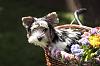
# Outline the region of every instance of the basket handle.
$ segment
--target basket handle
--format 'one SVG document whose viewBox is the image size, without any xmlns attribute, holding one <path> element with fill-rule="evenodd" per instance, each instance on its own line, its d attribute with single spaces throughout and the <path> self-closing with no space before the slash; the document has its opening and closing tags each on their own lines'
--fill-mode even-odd
<svg viewBox="0 0 100 66">
<path fill-rule="evenodd" d="M 81 9 L 75 11 L 74 14 L 74 18 L 71 22 L 70 25 L 71 25 L 75 22 L 73 21 L 77 21 L 77 23 L 81 26 L 82 26 L 81 21 L 79 18 L 79 15 L 85 12 L 87 10 L 85 8 L 81 8 Z"/>
</svg>

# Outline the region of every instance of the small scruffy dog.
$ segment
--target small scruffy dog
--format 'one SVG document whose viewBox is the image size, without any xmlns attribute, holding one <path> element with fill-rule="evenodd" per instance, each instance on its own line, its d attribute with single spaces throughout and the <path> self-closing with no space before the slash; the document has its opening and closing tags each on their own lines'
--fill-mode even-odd
<svg viewBox="0 0 100 66">
<path fill-rule="evenodd" d="M 34 44 L 43 48 L 43 49 L 48 48 L 48 50 L 50 53 L 49 55 L 53 58 L 58 60 L 66 62 L 66 60 L 78 59 L 77 58 L 77 53 L 80 53 L 78 52 L 77 51 L 75 55 L 74 52 L 71 50 L 73 49 L 70 49 L 73 44 L 76 45 L 77 45 L 77 46 L 80 50 L 81 53 L 83 51 L 79 48 L 78 44 L 79 44 L 78 40 L 80 39 L 81 35 L 82 34 L 78 31 L 76 31 L 68 29 L 57 29 L 57 27 L 53 27 L 58 23 L 59 23 L 59 20 L 57 15 L 56 12 L 51 12 L 53 13 L 50 13 L 47 15 L 41 18 L 31 17 L 33 16 L 22 17 L 23 26 L 26 28 L 27 32 L 27 34 L 28 42 Z M 83 11 L 84 11 L 84 9 L 82 10 L 81 8 L 80 10 L 76 10 L 75 12 L 75 16 L 77 16 Z"/>
</svg>

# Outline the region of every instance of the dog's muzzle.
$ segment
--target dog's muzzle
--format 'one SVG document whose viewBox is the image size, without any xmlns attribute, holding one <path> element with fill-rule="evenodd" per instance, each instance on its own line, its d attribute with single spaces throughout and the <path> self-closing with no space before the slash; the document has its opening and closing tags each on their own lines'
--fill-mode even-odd
<svg viewBox="0 0 100 66">
<path fill-rule="evenodd" d="M 43 37 L 37 37 L 38 41 L 41 41 Z"/>
</svg>

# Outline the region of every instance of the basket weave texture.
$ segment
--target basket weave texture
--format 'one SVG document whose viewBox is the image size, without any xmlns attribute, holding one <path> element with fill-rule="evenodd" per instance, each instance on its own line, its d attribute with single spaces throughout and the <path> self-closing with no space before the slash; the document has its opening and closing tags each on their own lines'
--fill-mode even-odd
<svg viewBox="0 0 100 66">
<path fill-rule="evenodd" d="M 60 29 L 64 28 L 65 29 L 70 29 L 68 28 L 73 29 L 78 29 L 83 32 L 86 32 L 90 30 L 92 28 L 90 27 L 78 25 L 73 24 L 75 25 L 73 25 L 67 24 L 65 25 L 63 25 L 55 27 L 55 29 Z M 52 58 L 47 54 L 50 52 L 46 51 L 45 50 L 45 54 L 47 65 L 48 66 L 69 66 L 59 61 Z M 72 65 L 75 66 L 77 65 Z M 88 65 L 87 64 L 87 66 L 88 66 Z"/>
<path fill-rule="evenodd" d="M 65 66 L 67 65 L 63 63 L 50 57 L 46 51 L 45 50 L 45 54 L 47 65 L 48 66 Z"/>
</svg>

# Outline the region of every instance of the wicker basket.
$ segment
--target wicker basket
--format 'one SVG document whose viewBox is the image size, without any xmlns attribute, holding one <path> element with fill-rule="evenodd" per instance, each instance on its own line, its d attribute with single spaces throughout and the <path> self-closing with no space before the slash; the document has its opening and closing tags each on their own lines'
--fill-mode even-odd
<svg viewBox="0 0 100 66">
<path fill-rule="evenodd" d="M 74 25 L 76 24 L 71 25 L 69 24 L 65 24 L 67 25 L 63 25 L 55 27 L 55 29 L 63 29 L 61 28 L 66 29 L 78 29 L 83 32 L 86 32 L 90 30 L 92 28 L 90 27 L 79 25 Z M 52 58 L 48 55 L 49 52 L 45 50 L 45 54 L 47 65 L 48 66 L 69 66 L 59 61 Z M 83 65 L 86 66 L 92 66 L 90 65 Z M 75 66 L 77 65 L 72 65 Z"/>
<path fill-rule="evenodd" d="M 63 63 L 50 57 L 48 54 L 49 53 L 45 51 L 45 56 L 47 64 L 47 66 L 65 66 L 67 65 Z"/>
</svg>

